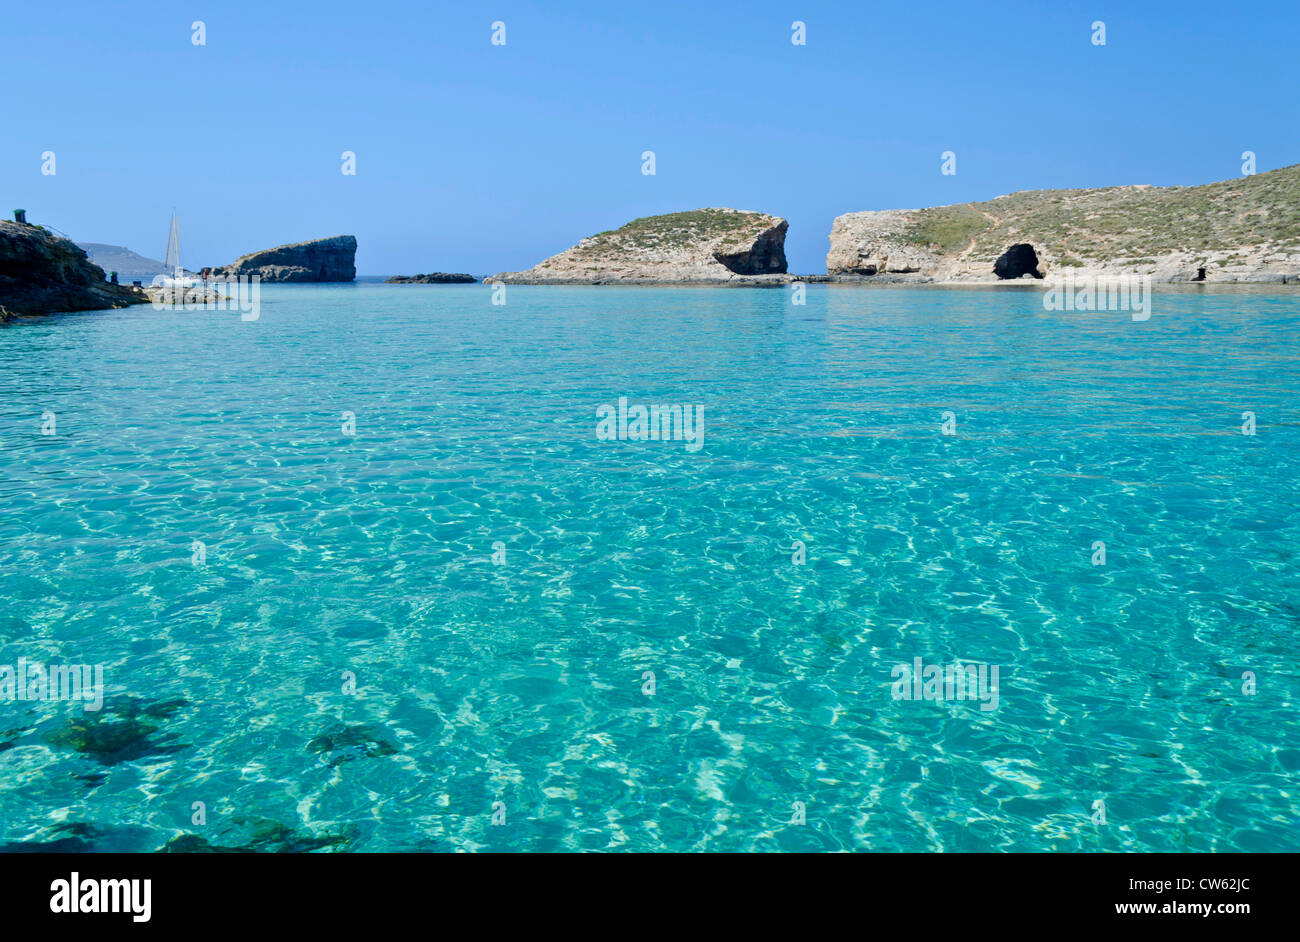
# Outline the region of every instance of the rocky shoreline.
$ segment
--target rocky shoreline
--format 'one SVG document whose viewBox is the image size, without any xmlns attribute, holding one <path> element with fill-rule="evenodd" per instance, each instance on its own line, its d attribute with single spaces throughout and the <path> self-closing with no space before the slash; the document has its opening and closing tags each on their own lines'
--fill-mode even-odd
<svg viewBox="0 0 1300 942">
<path fill-rule="evenodd" d="M 1122 186 L 1093 189 L 1022 191 L 986 201 L 920 209 L 853 212 L 835 218 L 827 260 L 827 274 L 877 278 L 886 275 L 946 284 L 986 284 L 1021 278 L 1069 277 L 1078 280 L 1126 276 L 1149 277 L 1153 283 L 1300 284 L 1300 164 L 1267 172 L 1191 187 Z M 1022 246 L 1030 271 L 1012 263 L 1007 254 Z"/>
<path fill-rule="evenodd" d="M 570 278 L 528 278 L 515 273 L 504 273 L 500 275 L 489 276 L 483 279 L 483 284 L 579 286 L 676 286 L 680 287 L 701 286 L 734 287 L 778 287 L 809 279 L 787 274 L 773 275 L 687 278 L 669 279 L 646 277 Z"/>
<path fill-rule="evenodd" d="M 637 219 L 618 230 L 597 234 L 527 270 L 490 275 L 484 282 L 505 284 L 777 286 L 792 283 L 990 285 L 1062 277 L 1083 281 L 1134 275 L 1163 283 L 1300 285 L 1300 164 L 1263 173 L 1194 187 L 1121 186 L 1087 190 L 1023 191 L 987 201 L 914 210 L 879 210 L 843 214 L 833 221 L 825 275 L 789 275 L 783 249 L 788 223 L 779 217 L 723 207 Z"/>
<path fill-rule="evenodd" d="M 86 252 L 70 240 L 40 226 L 19 222 L 0 221 L 0 321 L 7 321 L 13 316 L 110 309 L 145 303 L 151 300 L 143 290 L 109 282 L 104 271 L 89 260 Z"/>
<path fill-rule="evenodd" d="M 788 220 L 764 213 L 716 207 L 638 218 L 617 229 L 595 234 L 526 270 L 487 276 L 487 284 L 778 287 L 798 282 L 851 285 L 996 285 L 1065 277 L 1078 281 L 1123 276 L 1149 278 L 1152 283 L 1300 285 L 1300 165 L 1194 187 L 1121 186 L 1095 189 L 1023 191 L 985 201 L 917 209 L 874 210 L 842 214 L 833 221 L 825 274 L 789 274 L 784 248 Z M 174 294 L 110 283 L 81 247 L 41 226 L 0 220 L 0 321 L 13 315 L 104 309 L 150 302 L 175 303 Z M 266 283 L 354 282 L 357 238 L 346 235 L 289 244 L 243 256 L 230 265 L 203 271 L 215 279 L 255 277 Z M 435 272 L 387 279 L 389 284 L 469 284 L 477 279 L 466 273 Z"/>
</svg>

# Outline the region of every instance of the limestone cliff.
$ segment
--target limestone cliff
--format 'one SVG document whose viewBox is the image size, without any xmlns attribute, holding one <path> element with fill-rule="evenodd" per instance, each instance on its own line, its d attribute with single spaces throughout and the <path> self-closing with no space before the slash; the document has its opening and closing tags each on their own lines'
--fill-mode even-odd
<svg viewBox="0 0 1300 942">
<path fill-rule="evenodd" d="M 263 283 L 348 282 L 356 280 L 355 255 L 357 244 L 355 236 L 342 235 L 284 245 L 242 256 L 230 265 L 213 270 L 217 277 L 259 276 Z"/>
<path fill-rule="evenodd" d="M 129 287 L 109 284 L 103 270 L 88 259 L 86 252 L 71 241 L 39 226 L 0 220 L 0 319 L 6 319 L 5 314 L 37 314 L 117 308 L 149 301 L 148 296 Z"/>
<path fill-rule="evenodd" d="M 636 219 L 617 230 L 599 233 L 525 271 L 500 273 L 484 280 L 507 283 L 605 284 L 609 283 L 746 284 L 784 283 L 794 279 L 786 274 L 784 243 L 788 222 L 780 217 L 725 208 L 709 208 Z"/>
<path fill-rule="evenodd" d="M 1029 245 L 1037 259 L 1037 273 L 1003 262 L 998 271 L 1024 277 L 1065 274 L 1149 274 L 1156 282 L 1300 282 L 1300 164 L 1263 173 L 1194 187 L 1125 186 L 1094 189 L 1024 191 L 982 202 L 919 209 L 848 213 L 834 220 L 826 269 L 831 276 L 888 276 L 889 280 L 998 281 L 995 267 L 1014 245 Z"/>
</svg>

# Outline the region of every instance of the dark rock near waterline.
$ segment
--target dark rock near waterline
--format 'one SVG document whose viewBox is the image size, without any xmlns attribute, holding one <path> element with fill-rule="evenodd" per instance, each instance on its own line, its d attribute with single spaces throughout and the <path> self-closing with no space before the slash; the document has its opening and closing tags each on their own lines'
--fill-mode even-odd
<svg viewBox="0 0 1300 942">
<path fill-rule="evenodd" d="M 147 294 L 130 287 L 110 284 L 103 269 L 92 263 L 85 252 L 73 242 L 39 226 L 0 220 L 0 322 L 8 321 L 13 314 L 25 315 L 118 308 L 149 301 Z"/>
<path fill-rule="evenodd" d="M 1018 243 L 1013 245 L 997 259 L 994 265 L 994 274 L 1001 279 L 1016 279 L 1028 274 L 1036 278 L 1044 278 L 1043 274 L 1038 270 L 1039 260 L 1033 246 L 1027 243 Z"/>
<path fill-rule="evenodd" d="M 387 279 L 385 283 L 392 284 L 461 284 L 476 283 L 477 279 L 471 275 L 463 273 L 453 273 L 435 272 L 426 274 L 419 274 L 411 276 L 395 276 Z"/>
<path fill-rule="evenodd" d="M 331 237 L 284 245 L 242 256 L 229 266 L 213 269 L 215 277 L 258 277 L 265 283 L 299 283 L 350 282 L 356 280 L 355 255 L 358 241 L 351 234 Z"/>
</svg>

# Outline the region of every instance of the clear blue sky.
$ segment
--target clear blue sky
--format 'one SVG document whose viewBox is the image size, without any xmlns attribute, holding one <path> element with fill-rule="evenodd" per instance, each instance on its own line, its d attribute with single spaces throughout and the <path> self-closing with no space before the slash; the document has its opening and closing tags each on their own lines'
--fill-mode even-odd
<svg viewBox="0 0 1300 942">
<path fill-rule="evenodd" d="M 1240 175 L 1242 150 L 1256 151 L 1260 171 L 1300 161 L 1295 37 L 1300 34 L 1300 4 L 1143 2 L 845 3 L 818 2 L 604 3 L 268 2 L 58 2 L 8 3 L 3 18 L 0 178 L 9 204 L 83 241 L 109 242 L 161 258 L 173 205 L 181 215 L 183 260 L 191 269 L 287 241 L 354 232 L 361 274 L 467 271 L 477 275 L 527 267 L 590 234 L 648 214 L 722 205 L 782 214 L 791 224 L 787 246 L 793 272 L 823 272 L 829 227 L 840 212 L 979 200 L 1025 188 L 1198 183 Z M 957 176 L 940 175 L 940 153 L 957 152 Z M 344 149 L 357 153 L 356 177 L 339 172 Z M 1090 44 L 1092 21 L 1106 22 L 1107 46 Z M 807 46 L 789 42 L 794 20 L 807 22 Z M 640 154 L 657 153 L 657 176 L 642 176 Z M 506 22 L 506 46 L 490 44 L 492 21 Z M 206 23 L 207 46 L 191 45 L 192 21 Z M 57 175 L 41 175 L 41 153 L 55 151 Z"/>
</svg>

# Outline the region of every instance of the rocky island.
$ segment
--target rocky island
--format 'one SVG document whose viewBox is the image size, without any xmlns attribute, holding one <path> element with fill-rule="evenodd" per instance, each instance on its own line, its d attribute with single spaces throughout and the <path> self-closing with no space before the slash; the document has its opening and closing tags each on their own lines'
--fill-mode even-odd
<svg viewBox="0 0 1300 942">
<path fill-rule="evenodd" d="M 356 280 L 355 257 L 357 241 L 353 235 L 341 235 L 285 245 L 242 256 L 230 265 L 210 270 L 215 278 L 226 278 L 258 276 L 263 283 L 294 283 L 349 282 Z"/>
<path fill-rule="evenodd" d="M 120 281 L 128 283 L 138 280 L 147 285 L 159 274 L 172 275 L 166 269 L 164 262 L 143 256 L 126 247 L 100 243 L 78 242 L 78 246 L 85 250 L 91 261 L 107 272 L 117 272 Z"/>
<path fill-rule="evenodd" d="M 724 208 L 708 208 L 636 219 L 619 229 L 599 233 L 525 271 L 499 273 L 484 281 L 513 284 L 706 284 L 761 285 L 783 284 L 795 280 L 787 271 L 784 242 L 788 224 L 785 219 L 761 213 Z"/>
<path fill-rule="evenodd" d="M 827 259 L 828 280 L 915 282 L 987 282 L 1073 273 L 1078 277 L 1125 274 L 1148 275 L 1156 282 L 1245 282 L 1300 283 L 1300 164 L 1197 187 L 1122 186 L 1105 188 L 1024 191 L 986 201 L 921 209 L 853 212 L 834 219 Z"/>
<path fill-rule="evenodd" d="M 0 221 L 0 321 L 7 320 L 9 315 L 81 311 L 115 308 L 148 302 L 150 298 L 145 292 L 128 286 L 111 284 L 106 278 L 104 270 L 90 261 L 86 252 L 71 241 L 37 225 L 17 222 Z"/>
<path fill-rule="evenodd" d="M 479 280 L 470 274 L 460 273 L 453 273 L 436 272 L 425 274 L 419 274 L 411 276 L 394 276 L 386 279 L 385 284 L 462 284 L 475 283 Z"/>
</svg>

